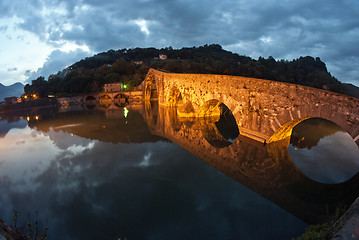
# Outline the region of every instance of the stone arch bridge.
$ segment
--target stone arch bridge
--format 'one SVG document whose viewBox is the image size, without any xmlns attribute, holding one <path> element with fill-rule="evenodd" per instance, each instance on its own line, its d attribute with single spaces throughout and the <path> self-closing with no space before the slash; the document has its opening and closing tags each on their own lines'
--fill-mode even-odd
<svg viewBox="0 0 359 240">
<path fill-rule="evenodd" d="M 100 92 L 96 93 L 92 93 L 83 95 L 82 98 L 83 102 L 90 102 L 92 101 L 97 103 L 100 102 L 116 102 L 123 103 L 128 102 L 129 95 L 128 92 Z"/>
<path fill-rule="evenodd" d="M 77 104 L 82 104 L 103 105 L 114 104 L 121 105 L 126 104 L 130 102 L 142 102 L 142 96 L 143 92 L 141 91 L 118 91 L 114 92 L 102 92 L 90 93 L 67 98 L 66 97 L 62 98 L 58 98 L 58 99 L 62 105 L 66 105 L 65 101 L 66 102 L 73 102 Z"/>
<path fill-rule="evenodd" d="M 241 135 L 252 138 L 257 141 L 268 143 L 284 139 L 291 135 L 292 128 L 301 121 L 314 117 L 320 117 L 334 122 L 350 134 L 359 147 L 359 99 L 319 89 L 286 83 L 246 77 L 224 75 L 202 74 L 187 74 L 171 73 L 158 70 L 150 69 L 142 85 L 144 100 L 158 100 L 159 105 L 170 106 L 176 106 L 179 117 L 202 117 L 213 114 L 219 114 L 212 110 L 221 103 L 225 104 L 231 111 L 236 120 Z"/>
</svg>

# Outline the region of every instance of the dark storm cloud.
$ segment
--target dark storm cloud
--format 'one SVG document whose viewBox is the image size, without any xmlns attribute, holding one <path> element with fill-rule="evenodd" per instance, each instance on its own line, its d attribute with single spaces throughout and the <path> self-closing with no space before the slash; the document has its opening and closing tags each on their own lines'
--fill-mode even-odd
<svg viewBox="0 0 359 240">
<path fill-rule="evenodd" d="M 8 70 L 8 72 L 17 71 L 17 68 L 15 67 L 11 68 L 8 68 L 7 72 Z"/>
<path fill-rule="evenodd" d="M 28 81 L 34 80 L 35 79 L 39 76 L 44 76 L 46 79 L 50 74 L 55 74 L 59 71 L 63 70 L 66 66 L 82 59 L 83 58 L 88 57 L 89 53 L 83 51 L 79 49 L 76 49 L 78 50 L 67 52 L 65 52 L 58 50 L 53 51 L 47 59 L 42 68 L 39 68 L 36 72 L 32 72 L 26 71 L 25 75 L 28 76 Z"/>
<path fill-rule="evenodd" d="M 307 0 L 295 1 L 243 1 L 225 0 L 221 1 L 187 0 L 153 0 L 115 1 L 77 1 L 37 1 L 31 2 L 21 1 L 2 3 L 2 10 L 5 15 L 16 15 L 25 21 L 20 25 L 24 29 L 35 33 L 54 47 L 62 41 L 71 41 L 81 45 L 87 45 L 93 53 L 114 49 L 136 47 L 161 47 L 172 46 L 176 48 L 187 46 L 196 46 L 208 43 L 219 43 L 226 49 L 257 58 L 261 56 L 265 57 L 272 56 L 277 59 L 291 59 L 309 55 L 320 58 L 327 63 L 330 72 L 343 81 L 357 81 L 358 70 L 359 52 L 357 45 L 359 37 L 359 4 L 356 0 L 334 1 L 311 1 Z M 145 20 L 149 35 L 138 24 L 139 20 Z"/>
</svg>

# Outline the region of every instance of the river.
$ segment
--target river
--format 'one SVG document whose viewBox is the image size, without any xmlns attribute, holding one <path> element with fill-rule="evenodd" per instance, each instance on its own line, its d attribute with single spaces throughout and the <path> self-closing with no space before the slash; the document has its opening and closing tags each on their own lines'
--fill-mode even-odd
<svg viewBox="0 0 359 240">
<path fill-rule="evenodd" d="M 220 120 L 179 119 L 173 109 L 163 108 L 151 103 L 145 106 L 130 106 L 111 109 L 88 109 L 73 111 L 52 111 L 2 116 L 0 120 L 0 218 L 13 225 L 15 209 L 17 213 L 17 226 L 24 225 L 28 222 L 42 230 L 46 227 L 48 239 L 218 239 L 291 239 L 300 235 L 309 224 L 321 222 L 337 210 L 350 205 L 359 194 L 359 154 L 357 146 L 347 133 L 325 121 L 315 119 L 294 128 L 291 138 L 279 143 L 264 145 L 238 134 Z M 313 134 L 313 129 L 319 129 L 319 133 Z"/>
</svg>

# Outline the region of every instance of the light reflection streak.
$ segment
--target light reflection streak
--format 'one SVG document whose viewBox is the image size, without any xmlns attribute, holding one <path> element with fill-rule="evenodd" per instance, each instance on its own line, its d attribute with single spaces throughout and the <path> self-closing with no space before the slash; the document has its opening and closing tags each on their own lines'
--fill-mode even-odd
<svg viewBox="0 0 359 240">
<path fill-rule="evenodd" d="M 68 124 L 55 127 L 52 128 L 54 129 L 60 129 L 74 127 L 84 125 L 82 123 L 78 123 L 76 124 Z"/>
</svg>

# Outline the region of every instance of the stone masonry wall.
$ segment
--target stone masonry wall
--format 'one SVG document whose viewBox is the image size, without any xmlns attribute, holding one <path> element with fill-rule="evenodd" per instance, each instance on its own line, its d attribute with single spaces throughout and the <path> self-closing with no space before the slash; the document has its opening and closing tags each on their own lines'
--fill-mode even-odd
<svg viewBox="0 0 359 240">
<path fill-rule="evenodd" d="M 351 135 L 358 145 L 359 143 L 359 99 L 323 90 L 297 85 L 267 80 L 236 76 L 204 74 L 184 74 L 168 73 L 151 69 L 148 74 L 152 73 L 156 81 L 157 86 L 159 104 L 163 105 L 167 105 L 167 100 L 171 89 L 177 88 L 181 93 L 183 99 L 183 103 L 190 101 L 195 111 L 198 112 L 201 106 L 206 102 L 212 99 L 216 99 L 225 104 L 232 112 L 236 120 L 241 133 L 252 135 L 267 140 L 272 136 L 274 132 L 286 123 L 294 119 L 299 119 L 309 117 L 320 117 L 334 122 L 340 126 Z"/>
</svg>

